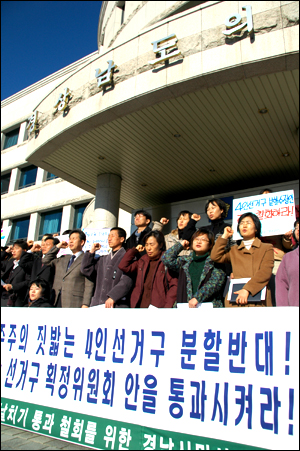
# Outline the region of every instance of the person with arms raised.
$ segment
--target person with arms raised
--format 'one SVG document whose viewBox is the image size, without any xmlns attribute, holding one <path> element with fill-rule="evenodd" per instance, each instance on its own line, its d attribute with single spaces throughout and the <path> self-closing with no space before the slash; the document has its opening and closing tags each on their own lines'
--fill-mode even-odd
<svg viewBox="0 0 300 451">
<path fill-rule="evenodd" d="M 16 240 L 13 245 L 8 247 L 5 252 L 12 255 L 13 259 L 8 259 L 1 262 L 1 284 L 2 288 L 1 295 L 1 306 L 16 307 L 24 307 L 29 280 L 34 258 L 33 255 L 27 252 L 28 248 L 28 243 L 24 240 Z"/>
<path fill-rule="evenodd" d="M 135 248 L 128 250 L 119 264 L 119 268 L 127 275 L 135 279 L 135 284 L 130 298 L 131 308 L 147 308 L 151 305 L 158 308 L 172 308 L 176 300 L 177 288 L 177 276 L 172 271 L 166 270 L 161 259 L 162 254 L 165 249 L 164 235 L 158 231 L 152 231 L 144 237 L 143 245 L 139 245 Z M 146 251 L 145 255 L 141 256 L 141 252 Z"/>
<path fill-rule="evenodd" d="M 95 252 L 101 248 L 100 243 L 94 243 L 89 251 L 84 254 L 81 264 L 81 272 L 87 277 L 95 281 L 95 292 L 90 307 L 98 305 L 105 304 L 105 308 L 125 308 L 130 306 L 129 300 L 127 296 L 132 286 L 132 279 L 123 273 L 118 267 L 119 264 L 126 252 L 123 246 L 126 239 L 126 231 L 119 227 L 115 227 L 110 230 L 108 237 L 108 244 L 112 251 L 108 254 L 95 259 Z"/>
<path fill-rule="evenodd" d="M 190 243 L 186 240 L 177 243 L 163 254 L 162 261 L 168 268 L 179 272 L 177 299 L 177 303 L 184 303 L 188 302 L 190 308 L 194 308 L 203 303 L 206 304 L 211 303 L 214 308 L 223 307 L 222 296 L 222 288 L 226 277 L 225 273 L 220 266 L 212 261 L 210 257 L 210 253 L 214 243 L 214 236 L 212 232 L 203 226 L 193 234 Z M 182 255 L 181 251 L 190 247 L 192 251 L 189 255 Z"/>
<path fill-rule="evenodd" d="M 94 283 L 83 275 L 80 270 L 82 260 L 84 253 L 82 249 L 86 240 L 86 236 L 84 232 L 78 229 L 73 229 L 69 235 L 69 243 L 62 241 L 52 248 L 44 257 L 44 263 L 54 267 L 55 273 L 53 287 L 55 294 L 54 304 L 56 307 L 69 308 L 88 308 L 90 304 L 94 288 Z M 55 258 L 61 248 L 67 248 L 68 246 L 73 255 L 68 254 Z"/>
<path fill-rule="evenodd" d="M 274 261 L 273 245 L 264 243 L 260 240 L 261 232 L 261 223 L 258 217 L 251 213 L 245 213 L 238 219 L 238 231 L 243 239 L 239 245 L 237 244 L 229 248 L 226 247 L 229 239 L 234 233 L 231 227 L 226 226 L 223 233 L 217 240 L 211 252 L 211 259 L 218 263 L 232 263 L 233 279 L 250 278 L 250 279 L 241 289 L 233 293 L 237 295 L 236 302 L 230 302 L 226 295 L 225 303 L 225 307 L 272 306 L 271 293 L 268 284 L 271 277 Z M 265 287 L 267 287 L 265 299 L 258 302 L 248 302 L 249 293 L 253 297 Z"/>
<path fill-rule="evenodd" d="M 191 237 L 195 233 L 196 229 L 196 223 L 201 220 L 201 216 L 195 213 L 194 214 L 187 210 L 183 210 L 179 212 L 176 220 L 177 224 L 177 228 L 172 230 L 169 234 L 165 235 L 165 241 L 167 250 L 175 244 L 184 240 L 190 241 Z M 155 221 L 154 222 L 153 230 L 161 231 L 165 225 L 169 223 L 169 219 L 162 217 L 159 222 Z M 191 252 L 186 249 L 181 249 L 181 255 L 187 255 Z"/>
</svg>

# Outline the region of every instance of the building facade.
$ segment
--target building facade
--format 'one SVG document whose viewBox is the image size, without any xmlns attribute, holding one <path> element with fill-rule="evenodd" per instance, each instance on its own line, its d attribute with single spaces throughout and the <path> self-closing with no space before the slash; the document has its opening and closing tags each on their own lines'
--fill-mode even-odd
<svg viewBox="0 0 300 451">
<path fill-rule="evenodd" d="M 12 170 L 7 194 L 2 195 L 3 224 L 30 215 L 28 236 L 40 236 L 45 215 L 39 204 L 39 190 L 49 190 L 51 201 L 45 208 L 50 211 L 63 208 L 61 231 L 76 218 L 76 207 L 92 201 L 83 218 L 87 225 L 100 228 L 126 224 L 119 216 L 120 210 L 128 213 L 137 208 L 148 208 L 156 220 L 167 215 L 171 220 L 167 231 L 175 225 L 177 210 L 188 208 L 201 214 L 206 200 L 214 197 L 235 198 L 257 194 L 262 187 L 268 186 L 274 190 L 295 189 L 295 202 L 299 204 L 299 3 L 291 1 L 253 2 L 136 1 L 102 2 L 98 28 L 98 51 L 2 102 L 2 144 L 11 138 L 10 134 L 20 125 L 19 140 L 15 148 L 2 149 L 2 172 L 8 184 L 8 171 Z M 40 184 L 17 193 L 16 188 L 24 178 L 22 169 L 38 167 L 36 179 Z M 60 178 L 47 181 L 48 174 L 53 174 Z M 29 129 L 25 135 L 26 123 Z"/>
</svg>

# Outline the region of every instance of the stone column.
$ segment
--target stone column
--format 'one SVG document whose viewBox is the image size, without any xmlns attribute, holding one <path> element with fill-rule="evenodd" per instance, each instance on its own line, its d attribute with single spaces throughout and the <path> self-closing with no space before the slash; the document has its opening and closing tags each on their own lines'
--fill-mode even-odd
<svg viewBox="0 0 300 451">
<path fill-rule="evenodd" d="M 37 172 L 36 181 L 36 185 L 38 185 L 42 183 L 46 180 L 47 171 L 46 171 L 43 169 L 38 167 Z"/>
<path fill-rule="evenodd" d="M 95 203 L 95 207 L 93 223 L 88 225 L 89 227 L 100 228 L 110 228 L 118 226 L 118 219 L 120 199 L 121 177 L 115 174 L 105 173 L 107 174 L 100 174 L 97 178 L 97 183 Z"/>
<path fill-rule="evenodd" d="M 9 185 L 8 193 L 11 193 L 17 190 L 18 190 L 20 180 L 21 172 L 19 168 L 13 168 L 11 172 L 10 184 Z"/>
<path fill-rule="evenodd" d="M 21 123 L 19 133 L 18 142 L 17 144 L 19 145 L 23 143 L 27 138 L 27 132 L 26 128 L 27 124 L 27 121 Z"/>
<path fill-rule="evenodd" d="M 32 213 L 30 216 L 29 228 L 28 233 L 28 240 L 31 240 L 36 241 L 38 238 L 40 223 L 41 217 L 39 213 Z"/>
<path fill-rule="evenodd" d="M 63 207 L 62 217 L 61 226 L 61 233 L 62 235 L 65 230 L 69 230 L 73 229 L 74 216 L 75 210 L 73 206 L 71 205 L 67 205 Z"/>
</svg>

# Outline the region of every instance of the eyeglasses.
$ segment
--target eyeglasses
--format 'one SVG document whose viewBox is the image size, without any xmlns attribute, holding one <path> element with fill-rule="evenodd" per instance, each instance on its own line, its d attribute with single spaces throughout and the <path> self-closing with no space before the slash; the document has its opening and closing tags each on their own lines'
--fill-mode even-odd
<svg viewBox="0 0 300 451">
<path fill-rule="evenodd" d="M 140 213 L 138 214 L 136 214 L 135 217 L 141 217 L 146 216 L 144 214 Z"/>
<path fill-rule="evenodd" d="M 252 225 L 253 223 L 249 221 L 241 221 L 239 225 Z"/>
<path fill-rule="evenodd" d="M 195 238 L 194 241 L 201 242 L 205 242 L 209 243 L 209 240 L 205 238 Z"/>
</svg>

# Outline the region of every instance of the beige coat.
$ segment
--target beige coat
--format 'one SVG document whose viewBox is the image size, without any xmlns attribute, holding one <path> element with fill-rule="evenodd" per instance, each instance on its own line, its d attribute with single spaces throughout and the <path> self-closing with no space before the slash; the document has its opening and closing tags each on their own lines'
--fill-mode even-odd
<svg viewBox="0 0 300 451">
<path fill-rule="evenodd" d="M 165 239 L 166 249 L 167 250 L 173 246 L 178 242 L 182 242 L 183 241 L 179 239 L 178 229 L 173 229 L 170 233 L 164 236 Z M 154 221 L 153 224 L 153 230 L 161 231 L 162 233 L 163 228 L 163 224 L 159 223 L 161 222 Z M 189 250 L 183 250 L 177 255 L 181 256 L 185 255 L 189 255 L 191 251 Z"/>
<path fill-rule="evenodd" d="M 211 252 L 211 259 L 216 262 L 220 263 L 231 262 L 233 274 L 235 279 L 244 278 L 251 278 L 251 280 L 246 283 L 243 288 L 249 291 L 252 296 L 253 296 L 263 289 L 268 283 L 271 277 L 274 263 L 274 256 L 273 247 L 271 244 L 263 243 L 256 237 L 251 247 L 248 251 L 243 242 L 239 246 L 235 245 L 225 252 L 225 247 L 227 243 L 227 239 L 219 237 L 216 242 Z M 271 291 L 267 285 L 267 291 L 266 300 L 258 303 L 249 303 L 244 305 L 236 304 L 231 304 L 225 297 L 225 307 L 262 306 L 272 306 L 271 295 Z"/>
</svg>

